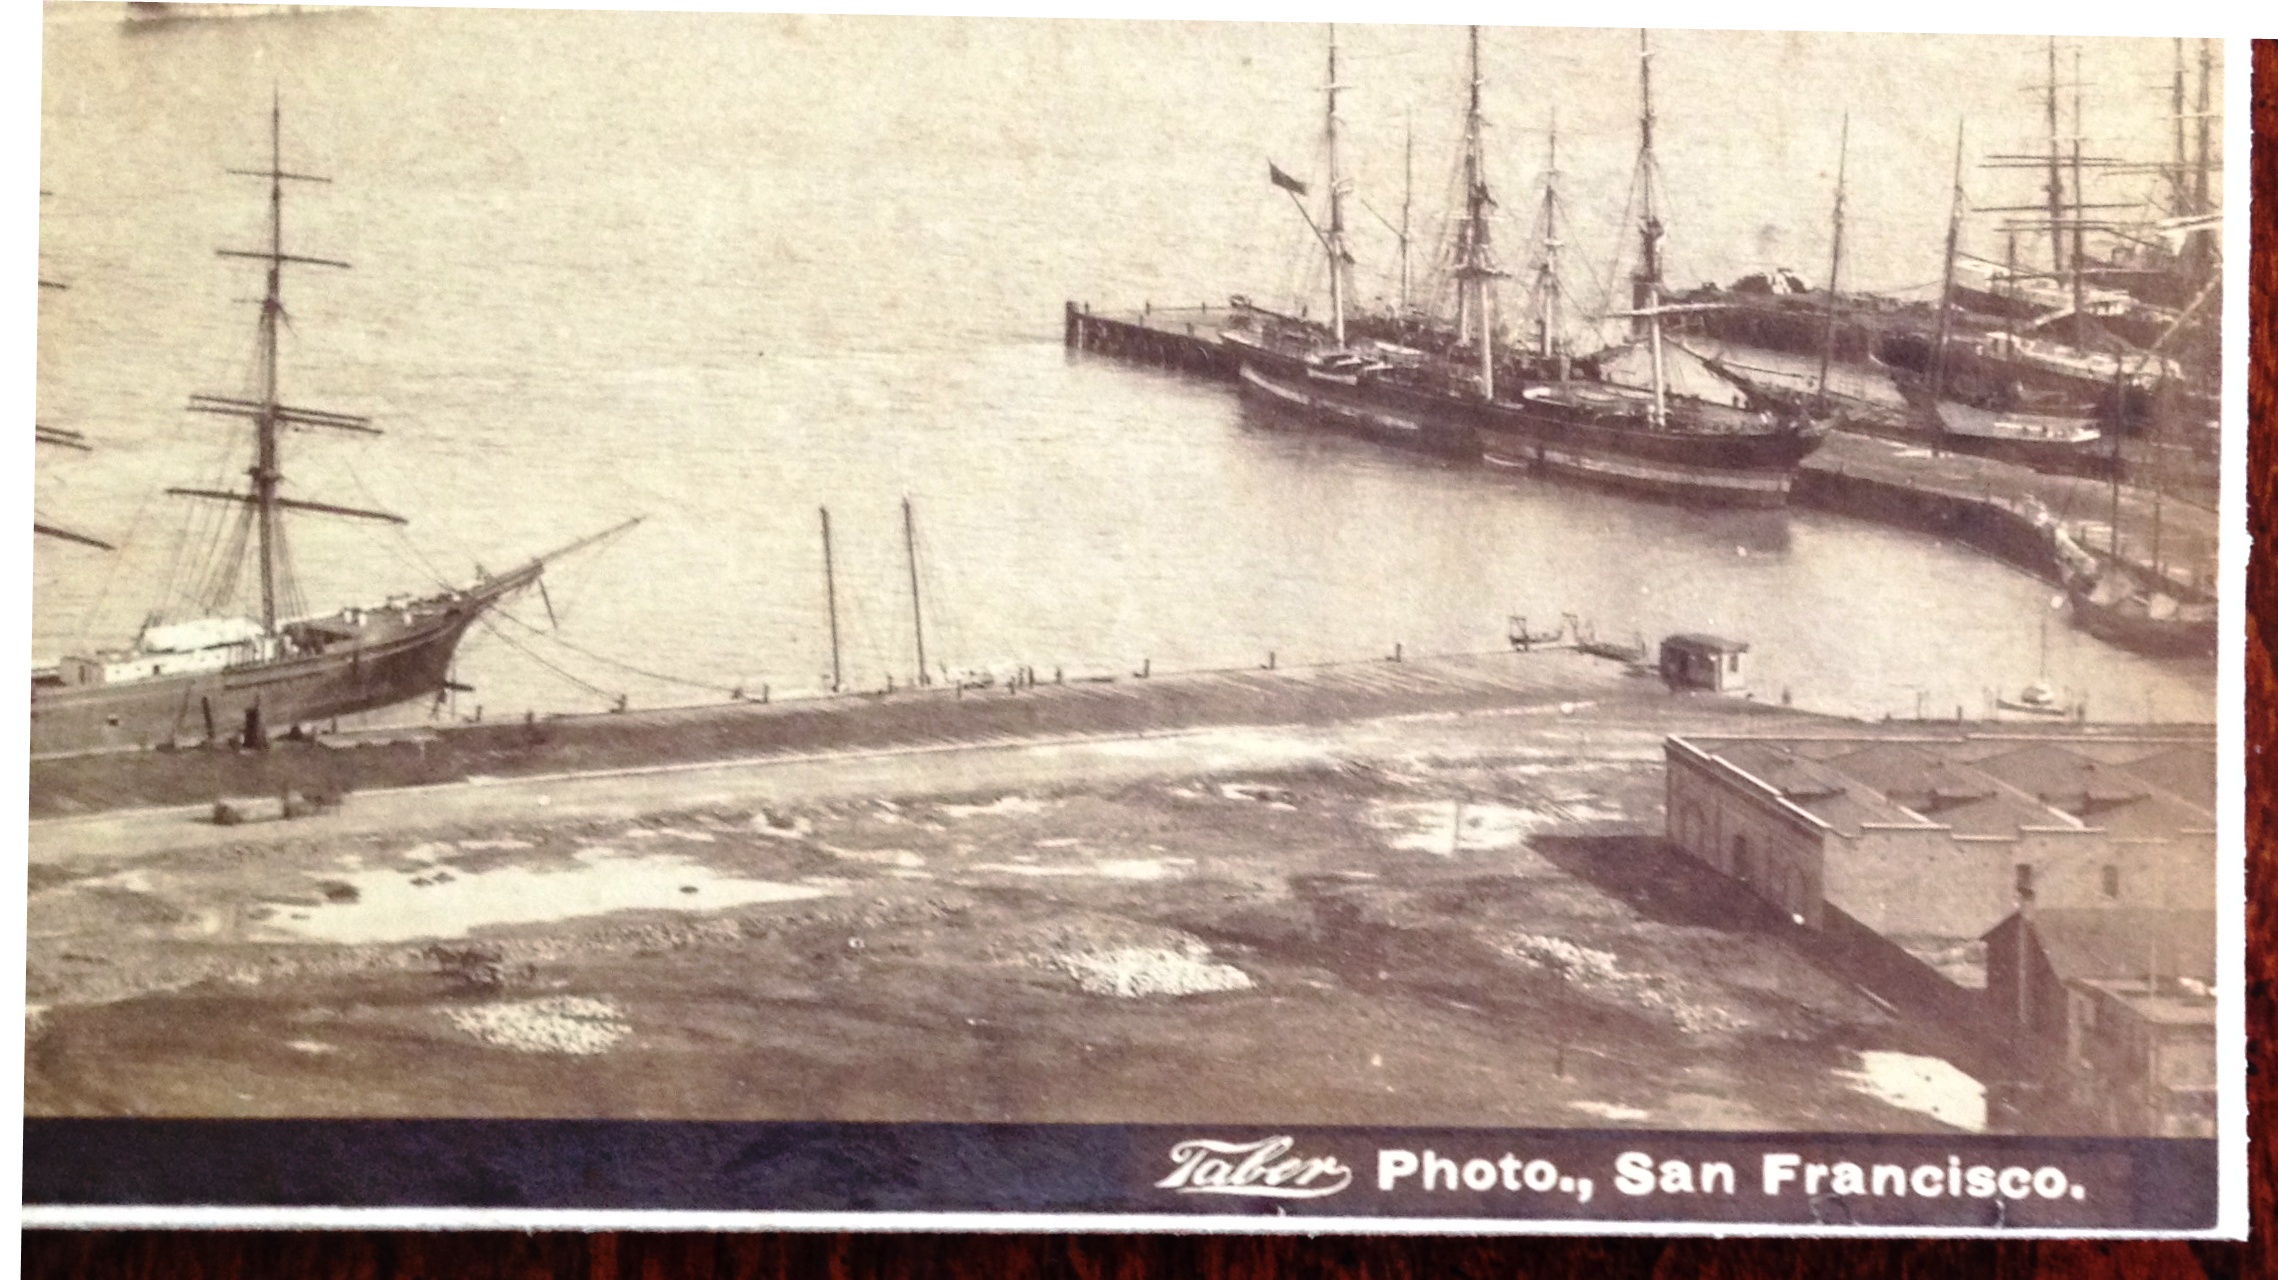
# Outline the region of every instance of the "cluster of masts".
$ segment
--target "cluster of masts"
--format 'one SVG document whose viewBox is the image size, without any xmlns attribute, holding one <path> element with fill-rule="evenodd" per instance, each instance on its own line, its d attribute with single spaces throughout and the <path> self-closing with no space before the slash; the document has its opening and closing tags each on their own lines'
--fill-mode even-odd
<svg viewBox="0 0 2278 1280">
<path fill-rule="evenodd" d="M 1477 25 L 1468 30 L 1469 81 L 1461 166 L 1463 213 L 1455 225 L 1449 263 L 1456 294 L 1455 331 L 1457 345 L 1475 357 L 1475 387 L 1482 399 L 1495 398 L 1497 312 L 1494 282 L 1511 274 L 1497 262 L 1491 222 L 1497 203 L 1486 177 L 1484 87 Z M 1664 304 L 1660 246 L 1666 230 L 1656 203 L 1657 170 L 1654 156 L 1650 45 L 1646 32 L 1639 32 L 1640 85 L 1640 147 L 1635 180 L 1641 191 L 1640 254 L 1632 279 L 1632 308 L 1608 314 L 1634 321 L 1634 335 L 1646 341 L 1652 358 L 1653 420 L 1658 425 L 1666 419 L 1667 400 L 1662 318 L 1674 309 Z M 1342 123 L 1339 113 L 1338 43 L 1334 25 L 1329 28 L 1325 129 L 1328 179 L 1326 218 L 1317 223 L 1307 217 L 1327 259 L 1331 337 L 1340 348 L 1347 344 L 1354 257 L 1346 241 L 1345 201 L 1354 193 L 1339 164 Z M 1562 377 L 1574 354 L 1565 333 L 1564 293 L 1560 278 L 1561 222 L 1556 124 L 1553 116 L 1538 229 L 1541 255 L 1532 274 L 1535 313 L 1531 318 L 1535 355 Z M 1404 198 L 1400 225 L 1378 216 L 1396 235 L 1400 249 L 1400 312 L 1410 308 L 1408 201 Z M 1275 171 L 1276 181 L 1299 195 L 1303 187 Z M 1412 188 L 1412 132 L 1404 160 Z"/>
<path fill-rule="evenodd" d="M 2080 49 L 2074 48 L 2071 82 L 2060 81 L 2058 43 L 2051 37 L 2046 48 L 2047 78 L 2034 88 L 2042 95 L 2047 134 L 2045 154 L 2011 153 L 1988 156 L 1985 168 L 2041 172 L 2044 204 L 1985 206 L 1976 212 L 2042 216 L 2013 218 L 2000 226 L 2007 236 L 2005 278 L 2013 284 L 2035 278 L 2069 284 L 2075 345 L 2086 345 L 2090 260 L 2085 237 L 2094 231 L 2146 248 L 2138 223 L 2116 219 L 2115 213 L 2141 209 L 2137 202 L 2091 202 L 2087 197 L 2088 175 L 2160 174 L 2169 189 L 2169 216 L 2156 230 L 2180 238 L 2185 279 L 2202 282 L 2212 276 L 2217 210 L 2211 183 L 2214 167 L 2214 48 L 2211 39 L 2198 41 L 2196 105 L 2186 105 L 2190 92 L 2185 39 L 2175 38 L 2172 77 L 2169 84 L 2173 150 L 2171 160 L 2154 166 L 2120 157 L 2087 155 Z M 2046 274 L 2025 267 L 2016 255 L 2016 235 L 2046 233 L 2049 260 Z M 2071 89 L 2071 132 L 2065 134 L 2060 95 Z"/>
<path fill-rule="evenodd" d="M 2136 226 L 2091 214 L 2140 206 L 2086 201 L 2085 173 L 2147 172 L 2147 166 L 2082 152 L 2080 52 L 2074 49 L 2074 76 L 2069 86 L 2059 81 L 2057 44 L 2048 43 L 2048 80 L 2042 85 L 2049 131 L 2047 154 L 1989 156 L 1986 167 L 2045 171 L 2046 222 L 2008 222 L 2010 283 L 2037 277 L 2016 262 L 2015 237 L 2020 230 L 2047 231 L 2052 257 L 2047 279 L 2070 280 L 2075 346 L 2087 346 L 2088 231 L 2135 239 Z M 1455 346 L 1476 356 L 1476 392 L 1487 400 L 1495 396 L 1497 314 L 1494 281 L 1510 275 L 1497 264 L 1490 229 L 1495 200 L 1486 179 L 1479 27 L 1469 28 L 1469 90 L 1461 160 L 1462 214 L 1456 223 L 1448 261 L 1455 288 Z M 2158 231 L 2180 239 L 2187 277 L 2202 283 L 2194 311 L 2212 287 L 2213 237 L 2218 220 L 2211 189 L 2213 42 L 2200 41 L 2196 111 L 2186 110 L 2185 42 L 2178 39 L 2171 90 L 2174 133 L 2174 159 L 2158 168 L 2170 186 L 2173 214 Z M 1663 317 L 1693 307 L 1665 302 L 1661 244 L 1667 231 L 1656 202 L 1658 182 L 1649 38 L 1639 32 L 1639 147 L 1635 176 L 1639 245 L 1629 310 L 1605 312 L 1607 318 L 1627 318 L 1651 357 L 1654 422 L 1667 418 L 1667 378 Z M 1347 346 L 1355 260 L 1346 239 L 1345 203 L 1354 190 L 1341 169 L 1338 54 L 1335 26 L 1329 28 L 1325 132 L 1329 181 L 1325 220 L 1307 218 L 1327 259 L 1331 336 L 1338 347 Z M 1538 230 L 1539 255 L 1532 276 L 1532 353 L 1562 380 L 1574 354 L 1565 335 L 1564 293 L 1559 274 L 1562 247 L 1556 119 L 1552 117 Z M 1849 113 L 1842 124 L 1826 295 L 1827 312 L 1817 380 L 1817 404 L 1824 411 L 1835 350 L 1843 253 Z M 1957 127 L 1954 191 L 1934 362 L 1942 367 L 1949 331 L 1962 217 L 1967 201 L 1962 178 L 1963 131 Z M 1399 313 L 1410 315 L 1409 200 L 1404 196 L 1399 224 L 1376 214 L 1399 241 Z M 2060 89 L 2072 89 L 2073 133 L 2061 135 Z M 1975 212 L 2040 213 L 2041 205 L 1983 207 Z M 1274 179 L 1297 196 L 1305 187 L 1276 170 Z M 1413 130 L 1403 158 L 1412 191 Z M 2195 157 L 2186 126 L 2195 126 Z"/>
</svg>

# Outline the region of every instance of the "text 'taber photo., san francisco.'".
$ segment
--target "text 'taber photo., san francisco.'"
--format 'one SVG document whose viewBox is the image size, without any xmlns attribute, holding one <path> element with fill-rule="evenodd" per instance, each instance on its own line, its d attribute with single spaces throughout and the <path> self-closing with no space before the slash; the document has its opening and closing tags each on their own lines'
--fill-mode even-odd
<svg viewBox="0 0 2278 1280">
<path fill-rule="evenodd" d="M 64 3 L 43 21 L 25 1108 L 30 1117 L 580 1119 L 1330 1127 L 2192 1139 L 2217 1132 L 2217 641 L 2224 262 L 2221 41 Z"/>
</svg>

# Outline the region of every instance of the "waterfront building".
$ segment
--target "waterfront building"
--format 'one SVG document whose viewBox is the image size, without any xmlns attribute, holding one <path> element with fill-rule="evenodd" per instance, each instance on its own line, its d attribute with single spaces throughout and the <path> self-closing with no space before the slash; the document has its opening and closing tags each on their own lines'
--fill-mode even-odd
<svg viewBox="0 0 2278 1280">
<path fill-rule="evenodd" d="M 2009 1058 L 2011 1104 L 2101 1132 L 2201 1138 L 2214 1135 L 2216 1084 L 2214 913 L 2109 906 L 2013 912 L 1985 936 L 1987 964 L 1986 1014 Z"/>
<path fill-rule="evenodd" d="M 2043 909 L 2137 908 L 2202 911 L 2214 907 L 2214 744 L 2211 730 L 2127 735 L 2075 728 L 2003 729 L 1982 732 L 1666 739 L 1666 832 L 1677 849 L 1735 879 L 1793 919 L 1820 930 L 1848 922 L 1902 943 L 1979 940 L 2022 902 Z"/>
<path fill-rule="evenodd" d="M 1692 688 L 1716 692 L 1740 691 L 1746 687 L 1743 657 L 1750 649 L 1747 643 L 1707 634 L 1684 633 L 1664 637 L 1659 650 L 1659 668 L 1664 680 L 1673 687 Z"/>
</svg>

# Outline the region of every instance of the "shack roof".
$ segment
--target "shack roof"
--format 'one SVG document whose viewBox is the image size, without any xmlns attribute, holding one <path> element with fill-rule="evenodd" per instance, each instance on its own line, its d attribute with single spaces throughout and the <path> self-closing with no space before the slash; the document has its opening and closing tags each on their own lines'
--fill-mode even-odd
<svg viewBox="0 0 2278 1280">
<path fill-rule="evenodd" d="M 1845 835 L 1856 837 L 1864 824 L 1892 826 L 1923 826 L 1923 820 L 1869 788 L 1856 785 L 1837 768 L 1812 758 L 1785 742 L 1755 739 L 1694 739 L 1692 745 L 1720 762 L 1742 772 Z"/>
<path fill-rule="evenodd" d="M 2210 984 L 2215 981 L 2215 915 L 2214 911 L 2113 906 L 2098 908 L 2052 908 L 2035 910 L 2026 917 L 2035 940 L 2060 978 L 2067 980 L 2106 979 L 2140 979 L 2153 970 L 2164 979 L 2187 978 Z M 1984 936 L 1991 946 L 2012 938 L 2020 916 L 2012 914 Z"/>
<path fill-rule="evenodd" d="M 2150 785 L 2121 767 L 2101 762 L 2059 743 L 2036 743 L 1978 759 L 1976 767 L 2048 803 L 2081 814 L 2083 804 L 2088 810 L 2140 800 L 2151 791 Z"/>
<path fill-rule="evenodd" d="M 2131 760 L 2126 765 L 2127 772 L 2195 806 L 2212 811 L 2216 798 L 2218 769 L 2216 752 L 2210 744 L 2186 743 Z"/>
<path fill-rule="evenodd" d="M 1748 643 L 1705 633 L 1676 633 L 1665 637 L 1662 642 L 1664 647 L 1675 647 L 1699 652 L 1720 654 L 1745 653 L 1751 648 Z"/>
</svg>

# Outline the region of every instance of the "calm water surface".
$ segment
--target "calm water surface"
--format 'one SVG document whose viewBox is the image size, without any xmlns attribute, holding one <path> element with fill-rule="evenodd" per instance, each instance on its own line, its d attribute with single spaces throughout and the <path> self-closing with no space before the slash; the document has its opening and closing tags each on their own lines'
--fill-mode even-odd
<svg viewBox="0 0 2278 1280">
<path fill-rule="evenodd" d="M 218 525 L 161 487 L 229 482 L 246 465 L 237 422 L 182 412 L 188 393 L 247 389 L 258 269 L 213 257 L 263 235 L 261 184 L 220 172 L 262 160 L 271 84 L 283 94 L 287 164 L 336 179 L 288 193 L 290 247 L 357 265 L 288 279 L 287 398 L 376 417 L 386 438 L 291 437 L 288 494 L 405 513 L 404 532 L 314 517 L 294 522 L 291 544 L 311 609 L 459 580 L 639 513 L 646 525 L 548 575 L 561 641 L 504 621 L 464 646 L 459 672 L 488 716 L 707 699 L 730 687 L 813 690 L 829 680 L 817 507 L 832 509 L 849 683 L 906 682 L 915 668 L 899 503 L 913 503 L 929 657 L 953 667 L 1182 668 L 1495 648 L 1510 613 L 1545 623 L 1574 610 L 1611 635 L 1711 629 L 1753 642 L 1759 690 L 1846 714 L 1983 709 L 1987 687 L 2013 688 L 2046 670 L 2105 717 L 2211 718 L 2212 665 L 2145 661 L 2071 631 L 2041 583 L 1939 542 L 1818 513 L 1706 513 L 1430 462 L 1251 419 L 1228 388 L 1062 352 L 1059 303 L 1285 296 L 1305 275 L 1286 202 L 1261 180 L 1264 155 L 1298 166 L 1309 156 L 1317 30 L 412 11 L 125 30 L 112 9 L 66 8 L 47 21 L 41 273 L 71 286 L 41 298 L 40 420 L 88 432 L 94 454 L 41 456 L 41 514 L 123 544 L 114 557 L 42 541 L 35 563 L 34 655 L 123 640 L 183 586 Z M 1908 42 L 1898 56 L 1855 38 L 1671 34 L 1658 60 L 1680 282 L 1822 257 L 1835 116 L 1852 107 L 1852 277 L 1888 288 L 1934 276 L 1954 112 L 1968 108 L 2030 136 L 2018 89 L 2036 68 L 2033 42 Z M 1489 33 L 1499 163 L 1523 194 L 1551 103 L 1558 102 L 1581 259 L 1609 252 L 1632 143 L 1627 84 L 1630 37 L 1606 32 Z M 1459 31 L 1351 30 L 1355 167 L 1377 208 L 1396 206 L 1400 124 L 1414 105 L 1421 211 L 1444 165 L 1461 76 Z M 2119 83 L 2157 81 L 2167 48 L 2092 41 L 2090 57 Z M 1948 75 L 1955 99 L 1928 105 L 1878 96 L 1913 73 Z M 1740 104 L 1725 85 L 1754 74 L 1777 91 Z M 545 629 L 545 601 L 515 601 L 512 616 Z"/>
</svg>

